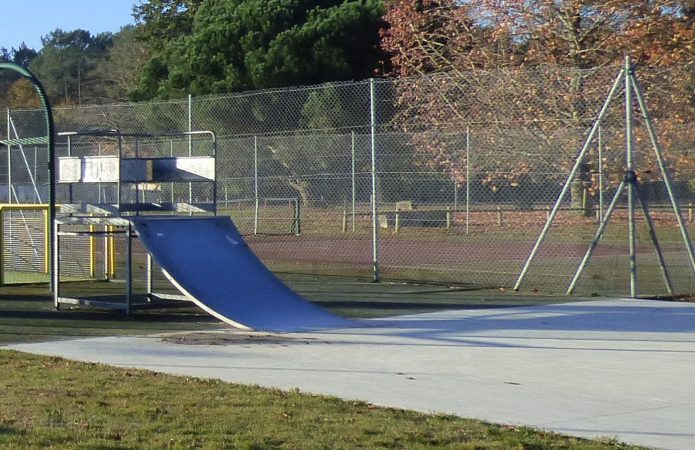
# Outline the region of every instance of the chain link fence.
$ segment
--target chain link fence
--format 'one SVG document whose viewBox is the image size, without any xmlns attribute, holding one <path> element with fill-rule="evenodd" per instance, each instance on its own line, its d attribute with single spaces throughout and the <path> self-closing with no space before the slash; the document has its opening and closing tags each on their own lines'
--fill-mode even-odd
<svg viewBox="0 0 695 450">
<path fill-rule="evenodd" d="M 192 98 L 174 101 L 63 108 L 54 111 L 58 131 L 113 128 L 128 132 L 174 132 L 209 129 L 218 135 L 218 202 L 220 213 L 230 214 L 255 251 L 273 270 L 454 283 L 507 289 L 513 286 L 567 179 L 574 162 L 621 68 L 609 67 L 584 71 L 545 66 L 525 69 L 449 73 L 403 79 L 383 79 Z M 548 235 L 521 289 L 557 293 L 565 291 L 625 173 L 625 90 L 620 86 L 551 226 Z M 641 70 L 637 72 L 667 158 L 677 197 L 688 226 L 692 227 L 695 180 L 695 69 L 689 66 Z M 635 162 L 640 189 L 652 212 L 657 234 L 678 295 L 695 293 L 695 279 L 641 115 L 636 109 L 634 124 Z M 583 295 L 620 295 L 629 292 L 627 202 L 623 194 L 596 251 L 576 290 Z M 11 201 L 35 202 L 46 189 L 46 149 L 1 148 L 0 184 L 13 185 L 18 196 Z M 637 214 L 639 292 L 644 295 L 665 294 L 652 241 L 641 212 Z M 3 135 L 29 137 L 44 122 L 39 111 L 9 111 Z"/>
</svg>

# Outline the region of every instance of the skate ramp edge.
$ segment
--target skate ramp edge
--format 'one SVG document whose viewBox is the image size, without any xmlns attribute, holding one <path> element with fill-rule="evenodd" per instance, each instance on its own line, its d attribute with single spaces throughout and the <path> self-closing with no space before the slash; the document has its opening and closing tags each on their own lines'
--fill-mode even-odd
<svg viewBox="0 0 695 450">
<path fill-rule="evenodd" d="M 173 285 L 204 310 L 219 319 L 233 326 L 247 330 L 283 332 L 309 331 L 332 328 L 343 328 L 353 326 L 353 322 L 330 313 L 311 303 L 289 288 L 270 271 L 256 256 L 245 241 L 229 217 L 217 217 L 140 216 L 132 218 L 132 222 L 142 242 Z"/>
</svg>

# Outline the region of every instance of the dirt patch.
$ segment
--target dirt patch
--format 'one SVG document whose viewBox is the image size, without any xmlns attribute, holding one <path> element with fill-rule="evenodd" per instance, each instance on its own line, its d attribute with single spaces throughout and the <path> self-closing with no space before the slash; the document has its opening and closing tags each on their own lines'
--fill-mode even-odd
<svg viewBox="0 0 695 450">
<path fill-rule="evenodd" d="M 160 339 L 164 342 L 183 345 L 235 345 L 249 348 L 253 346 L 261 345 L 275 347 L 288 347 L 291 345 L 306 345 L 319 342 L 316 338 L 279 335 L 260 333 L 224 332 L 194 332 L 192 333 L 184 333 L 164 336 Z"/>
</svg>

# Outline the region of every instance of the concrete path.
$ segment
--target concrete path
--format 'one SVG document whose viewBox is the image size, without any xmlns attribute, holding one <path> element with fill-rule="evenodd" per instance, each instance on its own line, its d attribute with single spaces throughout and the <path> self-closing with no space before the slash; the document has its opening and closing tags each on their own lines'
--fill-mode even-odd
<svg viewBox="0 0 695 450">
<path fill-rule="evenodd" d="M 193 376 L 217 378 L 232 382 L 251 383 L 369 401 L 376 404 L 415 409 L 426 412 L 444 412 L 501 423 L 520 424 L 579 436 L 594 437 L 614 437 L 627 442 L 662 448 L 695 449 L 695 304 L 651 301 L 608 300 L 536 307 L 451 311 L 362 322 L 366 327 L 307 334 L 274 335 L 227 330 L 165 337 L 116 337 L 9 346 L 22 351 Z"/>
</svg>

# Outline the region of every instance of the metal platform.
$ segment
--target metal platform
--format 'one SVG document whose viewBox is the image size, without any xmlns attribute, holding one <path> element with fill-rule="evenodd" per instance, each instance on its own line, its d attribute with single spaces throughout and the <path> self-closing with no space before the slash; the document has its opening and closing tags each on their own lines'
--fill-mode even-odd
<svg viewBox="0 0 695 450">
<path fill-rule="evenodd" d="M 195 131 L 180 133 L 124 133 L 118 130 L 90 130 L 60 133 L 57 137 L 64 139 L 66 156 L 58 157 L 54 163 L 58 173 L 56 181 L 63 191 L 63 198 L 55 205 L 56 215 L 53 225 L 53 259 L 52 281 L 55 308 L 59 309 L 63 305 L 78 305 L 121 310 L 129 314 L 138 309 L 152 306 L 154 301 L 165 299 L 182 300 L 185 296 L 174 296 L 153 292 L 153 269 L 151 256 L 147 255 L 147 285 L 145 293 L 133 294 L 133 241 L 137 236 L 132 227 L 131 219 L 141 214 L 159 215 L 164 214 L 215 215 L 217 206 L 216 160 L 217 144 L 215 133 L 208 131 Z M 90 270 L 93 277 L 108 280 L 113 277 L 116 252 L 115 239 L 119 238 L 125 242 L 123 252 L 125 262 L 124 291 L 122 295 L 95 295 L 87 297 L 72 297 L 61 293 L 61 239 L 69 236 L 90 239 L 90 253 L 97 239 L 104 239 L 104 269 L 98 277 L 92 260 Z M 172 197 L 165 201 L 153 201 L 146 199 L 146 192 L 162 190 L 162 186 L 170 187 Z M 74 203 L 74 190 L 86 188 L 91 192 L 98 191 L 93 202 Z M 194 186 L 206 186 L 207 197 L 202 200 L 194 199 Z M 174 187 L 178 185 L 183 185 L 186 199 L 174 199 Z M 174 141 L 184 147 L 185 156 L 173 156 Z M 167 146 L 171 147 L 171 153 L 166 155 Z"/>
</svg>

